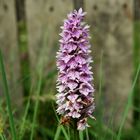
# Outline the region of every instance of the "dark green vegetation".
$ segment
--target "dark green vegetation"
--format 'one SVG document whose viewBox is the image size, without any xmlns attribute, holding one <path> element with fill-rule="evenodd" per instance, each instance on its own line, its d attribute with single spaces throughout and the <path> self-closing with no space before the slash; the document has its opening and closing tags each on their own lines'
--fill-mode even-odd
<svg viewBox="0 0 140 140">
<path fill-rule="evenodd" d="M 134 30 L 133 28 L 134 38 L 134 52 L 133 56 L 134 64 L 134 74 L 135 74 L 138 68 L 140 61 L 140 1 L 136 0 L 134 2 L 134 24 L 133 26 Z M 134 88 L 133 101 L 134 107 L 133 116 L 134 120 L 133 118 L 133 124 L 135 128 L 136 126 L 136 130 L 138 126 L 138 130 L 140 127 L 139 123 L 140 119 L 140 112 L 138 110 L 140 107 L 140 74 L 139 74 Z"/>
<path fill-rule="evenodd" d="M 59 117 L 55 111 L 55 106 L 54 93 L 51 92 L 51 89 L 48 88 L 48 93 L 45 97 L 42 92 L 43 75 L 42 70 L 44 65 L 43 62 L 38 71 L 37 75 L 38 78 L 35 83 L 35 87 L 31 87 L 29 96 L 26 100 L 26 105 L 25 102 L 22 112 L 17 106 L 17 110 L 12 109 L 11 102 L 9 94 L 10 90 L 8 89 L 8 85 L 5 72 L 2 56 L 0 52 L 0 67 L 4 92 L 5 100 L 4 98 L 0 100 L 0 115 L 1 113 L 0 120 L 0 124 L 1 122 L 0 129 L 0 135 L 2 140 L 28 140 L 26 139 L 33 140 L 40 140 L 38 139 L 45 140 L 76 140 L 76 135 L 68 126 L 64 126 L 60 125 L 59 121 Z M 140 65 L 139 65 L 135 75 L 131 90 L 129 94 L 128 93 L 128 98 L 124 112 L 121 116 L 121 120 L 119 123 L 119 128 L 114 127 L 113 122 L 115 121 L 113 115 L 116 109 L 117 108 L 113 107 L 111 112 L 112 116 L 110 118 L 107 122 L 104 119 L 104 115 L 105 107 L 103 106 L 103 102 L 102 79 L 103 81 L 102 72 L 102 66 L 103 60 L 101 55 L 100 76 L 99 91 L 100 97 L 96 104 L 97 108 L 95 114 L 96 120 L 89 120 L 90 128 L 85 131 L 79 133 L 79 138 L 77 139 L 84 140 L 99 140 L 109 140 L 107 139 L 114 140 L 139 140 L 139 132 L 138 134 L 139 129 L 133 129 L 133 127 L 128 129 L 124 129 L 124 124 L 130 108 L 133 107 L 132 100 L 132 94 L 137 81 L 140 70 Z M 53 78 L 57 73 L 51 71 L 46 78 L 50 79 L 50 77 Z M 22 115 L 17 115 L 19 111 Z"/>
</svg>

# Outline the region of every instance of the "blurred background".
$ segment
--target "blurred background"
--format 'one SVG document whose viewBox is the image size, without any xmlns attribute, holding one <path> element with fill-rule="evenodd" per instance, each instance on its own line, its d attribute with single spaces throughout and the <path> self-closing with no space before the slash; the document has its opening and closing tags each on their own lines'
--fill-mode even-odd
<svg viewBox="0 0 140 140">
<path fill-rule="evenodd" d="M 140 140 L 140 75 L 138 72 L 140 60 L 140 0 L 0 0 L 0 46 L 3 56 L 11 100 L 13 112 L 15 119 L 16 129 L 19 130 L 24 114 L 30 99 L 30 106 L 28 109 L 25 123 L 23 139 L 28 140 L 28 135 L 30 135 L 30 128 L 32 128 L 32 117 L 34 113 L 34 108 L 37 102 L 37 110 L 35 132 L 33 138 L 35 140 L 53 140 L 57 127 L 59 124 L 55 115 L 55 105 L 56 83 L 57 74 L 56 63 L 56 53 L 59 48 L 59 44 L 58 40 L 61 26 L 68 13 L 74 9 L 79 9 L 81 6 L 87 13 L 85 22 L 90 25 L 91 46 L 92 52 L 91 54 L 94 60 L 93 66 L 95 91 L 96 110 L 94 114 L 97 120 L 95 121 L 89 120 L 91 127 L 89 130 L 89 134 L 90 140 L 96 139 L 103 140 Z M 1 77 L 0 74 L 0 117 L 4 124 L 3 130 L 10 140 L 9 127 L 6 103 L 5 100 Z M 65 139 L 62 133 L 60 135 L 60 140 Z M 118 138 L 119 131 L 122 135 Z"/>
</svg>

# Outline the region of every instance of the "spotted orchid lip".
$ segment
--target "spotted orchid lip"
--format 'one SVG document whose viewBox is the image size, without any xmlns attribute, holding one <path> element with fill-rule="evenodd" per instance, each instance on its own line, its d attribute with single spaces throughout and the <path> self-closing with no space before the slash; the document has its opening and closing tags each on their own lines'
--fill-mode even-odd
<svg viewBox="0 0 140 140">
<path fill-rule="evenodd" d="M 56 102 L 58 106 L 56 112 L 64 117 L 68 117 L 71 121 L 76 118 L 77 122 L 77 129 L 79 130 L 83 130 L 87 127 L 90 127 L 87 123 L 87 118 L 89 117 L 95 119 L 92 115 L 93 112 L 95 107 L 94 102 L 94 88 L 92 82 L 93 78 L 90 63 L 94 62 L 90 56 L 90 51 L 91 53 L 90 46 L 91 48 L 89 41 L 90 36 L 89 35 L 89 26 L 84 23 L 83 25 L 83 20 L 86 13 L 84 13 L 81 7 L 78 11 L 75 10 L 69 14 L 68 15 L 68 19 L 64 19 L 64 25 L 60 27 L 63 31 L 59 34 L 61 38 L 59 41 L 60 43 L 60 48 L 58 52 L 56 57 L 57 61 L 58 76 L 57 83 L 57 87 Z"/>
</svg>

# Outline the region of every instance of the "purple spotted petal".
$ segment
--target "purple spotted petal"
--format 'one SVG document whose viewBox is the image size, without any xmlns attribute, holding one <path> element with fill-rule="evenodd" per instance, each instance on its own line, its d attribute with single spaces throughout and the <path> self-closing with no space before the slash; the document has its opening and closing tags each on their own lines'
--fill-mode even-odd
<svg viewBox="0 0 140 140">
<path fill-rule="evenodd" d="M 78 97 L 78 95 L 76 94 L 71 94 L 70 96 L 69 94 L 67 98 L 73 103 L 75 102 Z"/>
<path fill-rule="evenodd" d="M 76 81 L 70 80 L 68 84 L 68 86 L 70 90 L 74 90 L 78 85 L 78 83 Z"/>
<path fill-rule="evenodd" d="M 87 119 L 85 118 L 83 119 L 81 119 L 77 124 L 77 129 L 82 131 L 83 130 L 87 127 L 89 127 L 89 125 L 87 123 Z"/>
</svg>

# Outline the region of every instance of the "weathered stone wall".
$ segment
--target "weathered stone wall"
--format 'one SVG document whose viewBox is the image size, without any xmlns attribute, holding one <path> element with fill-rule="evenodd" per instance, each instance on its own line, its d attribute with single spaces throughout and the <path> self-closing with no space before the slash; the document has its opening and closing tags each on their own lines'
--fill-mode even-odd
<svg viewBox="0 0 140 140">
<path fill-rule="evenodd" d="M 85 9 L 87 12 L 86 22 L 91 26 L 91 31 L 90 33 L 92 37 L 91 41 L 92 45 L 92 50 L 93 58 L 95 59 L 94 64 L 94 72 L 96 89 L 96 93 L 98 96 L 99 74 L 99 69 L 101 54 L 103 51 L 103 88 L 102 92 L 104 99 L 105 112 L 109 112 L 110 113 L 109 109 L 116 105 L 117 109 L 115 112 L 118 119 L 123 110 L 131 87 L 132 71 L 132 0 L 85 0 Z M 29 51 L 31 60 L 32 69 L 34 70 L 39 65 L 40 57 L 41 55 L 46 63 L 46 67 L 44 71 L 44 76 L 49 69 L 55 68 L 55 54 L 58 49 L 58 35 L 60 31 L 59 26 L 63 24 L 63 19 L 66 18 L 66 14 L 73 9 L 73 5 L 72 0 L 26 0 L 26 12 L 27 16 L 28 36 Z M 0 46 L 4 53 L 6 63 L 6 67 L 9 81 L 10 85 L 15 85 L 15 83 L 18 83 L 19 71 L 18 53 L 16 37 L 16 29 L 14 0 L 0 0 Z M 13 94 L 21 94 L 18 89 L 13 89 L 13 91 L 18 90 Z M 56 85 L 53 85 L 54 90 Z M 18 87 L 17 85 L 11 87 Z M 106 115 L 107 118 L 110 115 Z"/>
</svg>

